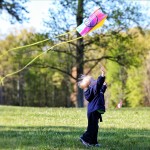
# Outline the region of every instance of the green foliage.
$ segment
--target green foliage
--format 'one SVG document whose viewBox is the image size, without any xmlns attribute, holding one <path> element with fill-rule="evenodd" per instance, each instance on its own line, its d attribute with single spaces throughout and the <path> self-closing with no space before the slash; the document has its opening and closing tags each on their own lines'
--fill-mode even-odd
<svg viewBox="0 0 150 150">
<path fill-rule="evenodd" d="M 120 67 L 119 65 L 115 63 L 113 65 L 113 63 L 109 61 L 108 63 L 107 61 L 107 77 L 106 82 L 107 82 L 109 86 L 108 87 L 108 93 L 110 93 L 109 97 L 107 97 L 108 101 L 108 107 L 116 107 L 116 106 L 120 101 L 121 100 L 122 100 L 121 94 L 122 92 L 122 86 L 121 82 L 119 78 L 119 73 Z"/>
<path fill-rule="evenodd" d="M 13 149 L 32 150 L 34 149 L 39 150 L 43 149 L 48 150 L 52 150 L 56 149 L 61 150 L 72 149 L 70 150 L 88 149 L 83 146 L 79 140 L 79 137 L 85 132 L 87 125 L 86 109 L 68 108 L 48 108 L 14 107 L 4 107 L 0 106 L 0 149 L 4 150 L 7 149 Z M 149 150 L 150 130 L 150 108 L 140 108 L 132 109 L 126 108 L 124 109 L 109 109 L 103 116 L 103 121 L 100 125 L 98 137 L 98 141 L 102 145 L 100 149 L 104 150 L 108 150 L 112 149 L 119 150 L 124 150 L 128 149 L 137 150 L 137 149 L 144 150 Z M 89 149 L 99 149 L 92 147 Z"/>
<path fill-rule="evenodd" d="M 143 76 L 142 69 L 140 68 L 131 67 L 128 71 L 128 77 L 126 85 L 127 86 L 126 90 L 127 94 L 126 93 L 128 104 L 129 102 L 129 106 L 133 107 L 140 106 L 143 102 L 144 94 L 143 81 L 144 77 Z"/>
<path fill-rule="evenodd" d="M 85 62 L 87 61 L 85 68 L 92 68 L 95 62 L 89 60 L 96 60 L 95 58 L 100 57 L 106 57 L 106 59 L 102 59 L 107 69 L 107 74 L 108 89 L 106 97 L 107 102 L 109 107 L 116 107 L 116 104 L 121 100 L 123 100 L 123 105 L 132 107 L 144 105 L 145 96 L 148 100 L 147 93 L 143 92 L 145 87 L 148 88 L 148 85 L 145 84 L 143 85 L 144 80 L 141 74 L 144 70 L 145 66 L 142 65 L 143 62 L 149 48 L 149 44 L 148 40 L 144 40 L 149 38 L 148 33 L 141 35 L 137 29 L 133 30 L 128 32 L 130 36 L 124 33 L 120 33 L 120 35 L 112 35 L 108 37 L 103 38 L 102 35 L 98 36 L 97 34 L 93 36 L 92 41 L 93 44 L 87 46 L 85 50 Z M 75 64 L 75 53 L 74 48 L 70 45 L 63 45 L 57 47 L 51 51 L 45 54 L 38 59 L 31 65 L 21 72 L 20 73 L 8 78 L 4 81 L 5 85 L 3 88 L 3 99 L 6 99 L 4 104 L 22 105 L 29 106 L 72 106 L 70 100 L 70 95 L 72 91 L 72 86 L 70 80 L 71 70 Z M 10 49 L 10 48 L 35 42 L 41 40 L 46 39 L 48 35 L 40 34 L 36 34 L 32 31 L 30 32 L 23 30 L 19 35 L 15 35 L 11 34 L 4 40 L 0 41 L 0 53 L 6 55 L 1 55 L 0 58 L 1 63 L 0 68 L 0 75 L 3 76 L 14 71 L 18 70 L 23 67 L 31 60 L 40 53 L 52 46 L 54 42 L 45 43 L 35 46 L 13 51 L 6 53 L 6 49 Z M 92 71 L 92 76 L 96 79 L 100 73 L 98 64 Z M 88 36 L 85 40 L 90 40 Z"/>
<path fill-rule="evenodd" d="M 10 104 L 24 106 L 22 105 L 29 106 L 67 106 L 68 98 L 70 94 L 67 88 L 71 85 L 67 84 L 64 89 L 64 85 L 66 84 L 66 79 L 68 80 L 64 74 L 60 74 L 60 72 L 53 70 L 53 64 L 57 68 L 56 66 L 61 67 L 61 69 L 66 68 L 66 63 L 62 63 L 67 59 L 64 54 L 60 54 L 53 51 L 49 51 L 48 53 L 45 53 L 39 58 L 29 66 L 22 71 L 8 78 L 4 81 L 4 85 L 1 95 L 2 95 L 2 99 L 6 99 L 6 101 L 3 101 L 3 104 Z M 17 47 L 22 45 L 26 45 L 32 43 L 46 39 L 47 39 L 47 35 L 42 34 L 38 34 L 24 30 L 20 34 L 16 35 L 10 35 L 4 40 L 0 41 L 0 51 L 2 55 L 0 57 L 0 61 L 2 62 L 0 66 L 0 76 L 2 77 L 10 73 L 15 72 L 22 68 L 34 58 L 38 55 L 52 46 L 53 42 L 49 41 L 48 43 L 43 43 L 30 47 L 23 48 L 18 50 L 8 51 L 8 54 L 6 50 L 8 50 L 13 47 Z M 57 84 L 53 82 L 57 79 Z M 69 62 L 69 57 L 68 60 Z"/>
<path fill-rule="evenodd" d="M 61 75 L 59 72 L 55 72 L 52 77 L 53 84 L 57 87 L 60 87 L 61 85 L 61 83 L 63 79 L 62 73 Z"/>
</svg>

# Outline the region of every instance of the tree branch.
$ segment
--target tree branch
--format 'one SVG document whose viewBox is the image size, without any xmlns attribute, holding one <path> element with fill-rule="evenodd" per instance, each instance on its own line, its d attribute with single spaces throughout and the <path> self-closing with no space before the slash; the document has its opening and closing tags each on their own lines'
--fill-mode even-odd
<svg viewBox="0 0 150 150">
<path fill-rule="evenodd" d="M 103 56 L 101 57 L 96 59 L 92 59 L 84 60 L 83 63 L 85 63 L 95 61 L 100 61 L 104 59 L 114 59 L 116 57 L 108 56 Z"/>
<path fill-rule="evenodd" d="M 62 51 L 56 50 L 53 51 L 59 53 L 64 53 L 68 55 L 73 57 L 73 58 L 77 59 L 77 57 L 76 56 L 72 54 L 67 52 L 68 51 L 63 50 L 65 51 L 60 50 Z"/>
<path fill-rule="evenodd" d="M 86 60 L 83 62 L 85 63 L 93 61 L 95 61 L 95 63 L 94 64 L 86 74 L 90 73 L 97 65 L 101 60 L 106 59 L 110 60 L 117 63 L 122 66 L 125 66 L 125 64 L 123 64 L 120 62 L 119 61 L 117 58 L 118 57 L 107 56 L 103 56 L 101 57 L 96 59 L 92 59 Z"/>
<path fill-rule="evenodd" d="M 78 45 L 73 42 L 68 42 L 77 48 L 79 48 Z M 66 42 L 67 41 L 60 38 L 58 39 L 62 42 Z M 68 40 L 69 40 L 69 39 L 68 38 Z"/>
<path fill-rule="evenodd" d="M 72 79 L 77 80 L 77 78 L 73 77 L 72 74 L 71 74 L 68 72 L 59 68 L 46 64 L 47 65 L 39 64 L 34 64 L 30 66 L 38 66 L 38 68 L 50 68 L 58 71 L 67 75 L 71 77 Z"/>
<path fill-rule="evenodd" d="M 86 75 L 90 73 L 97 65 L 100 61 L 96 61 L 95 63 L 86 74 Z"/>
</svg>

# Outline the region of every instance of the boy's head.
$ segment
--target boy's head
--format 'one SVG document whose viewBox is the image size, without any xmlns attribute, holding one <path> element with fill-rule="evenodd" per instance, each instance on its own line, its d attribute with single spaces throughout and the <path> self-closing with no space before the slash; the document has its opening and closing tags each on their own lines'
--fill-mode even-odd
<svg viewBox="0 0 150 150">
<path fill-rule="evenodd" d="M 91 83 L 92 77 L 88 75 L 81 75 L 81 76 L 78 80 L 78 84 L 81 89 L 85 89 L 88 88 Z"/>
</svg>

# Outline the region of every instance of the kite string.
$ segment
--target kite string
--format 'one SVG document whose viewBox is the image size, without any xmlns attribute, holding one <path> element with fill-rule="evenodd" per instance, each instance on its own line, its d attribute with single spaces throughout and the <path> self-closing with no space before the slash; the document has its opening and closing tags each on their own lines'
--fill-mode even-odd
<svg viewBox="0 0 150 150">
<path fill-rule="evenodd" d="M 3 82 L 5 78 L 13 75 L 18 73 L 22 71 L 35 61 L 35 60 L 41 56 L 45 53 L 49 51 L 55 47 L 59 45 L 60 45 L 71 42 L 77 40 L 81 38 L 83 38 L 83 36 L 81 36 L 79 37 L 74 39 L 59 43 L 51 47 L 47 50 L 41 53 L 37 56 L 34 58 L 27 64 L 22 68 L 17 71 L 13 72 L 8 74 L 3 77 L 0 78 L 0 81 L 3 86 L 4 84 L 4 82 Z"/>
<path fill-rule="evenodd" d="M 38 44 L 46 42 L 50 40 L 49 38 L 44 40 L 43 40 L 30 44 L 22 46 L 21 46 L 14 48 L 11 49 L 7 51 L 3 54 L 0 56 L 0 58 L 6 54 L 11 51 L 16 50 L 23 48 L 32 47 L 30 46 L 38 45 Z M 58 35 L 53 38 L 55 38 L 63 36 L 67 34 L 70 34 L 76 30 L 77 29 L 74 29 L 68 32 L 66 32 L 62 34 Z"/>
</svg>

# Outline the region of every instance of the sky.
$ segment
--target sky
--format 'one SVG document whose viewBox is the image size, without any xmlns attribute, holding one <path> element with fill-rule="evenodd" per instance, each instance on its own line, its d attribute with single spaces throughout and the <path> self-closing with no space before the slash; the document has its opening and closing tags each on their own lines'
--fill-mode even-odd
<svg viewBox="0 0 150 150">
<path fill-rule="evenodd" d="M 0 17 L 0 35 L 4 35 L 4 36 L 8 34 L 14 30 L 14 29 L 18 29 L 29 28 L 33 27 L 36 31 L 41 32 L 44 30 L 45 30 L 45 28 L 43 24 L 43 19 L 46 17 L 48 17 L 48 10 L 51 4 L 51 0 L 29 0 L 31 1 L 26 4 L 27 9 L 29 12 L 26 16 L 30 18 L 29 22 L 25 22 L 22 24 L 19 23 L 11 24 L 7 18 L 9 18 L 7 17 L 9 16 L 4 13 L 2 17 L 1 19 Z"/>
<path fill-rule="evenodd" d="M 30 13 L 26 16 L 30 18 L 29 22 L 25 22 L 22 24 L 16 23 L 12 25 L 7 18 L 9 17 L 4 13 L 3 14 L 0 19 L 0 36 L 5 36 L 14 31 L 15 29 L 20 30 L 26 28 L 31 28 L 31 27 L 35 29 L 35 31 L 40 32 L 42 32 L 46 30 L 46 28 L 43 23 L 43 19 L 48 17 L 48 10 L 51 5 L 52 7 L 52 1 L 55 1 L 53 0 L 29 0 L 31 1 L 26 4 L 27 9 L 29 12 Z M 150 0 L 129 0 L 132 1 L 137 2 L 145 7 L 149 7 L 150 9 Z M 150 11 L 146 13 L 149 13 L 149 17 L 150 15 Z"/>
</svg>

